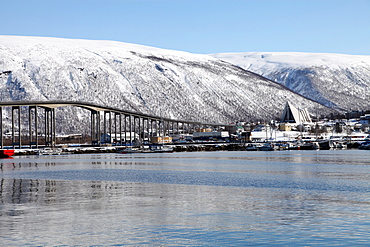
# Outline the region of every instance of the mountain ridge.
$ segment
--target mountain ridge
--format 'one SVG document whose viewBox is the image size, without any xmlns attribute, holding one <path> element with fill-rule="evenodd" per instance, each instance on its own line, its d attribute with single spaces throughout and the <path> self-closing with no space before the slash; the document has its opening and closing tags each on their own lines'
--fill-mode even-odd
<svg viewBox="0 0 370 247">
<path fill-rule="evenodd" d="M 0 89 L 2 101 L 25 100 L 75 100 L 115 107 L 168 118 L 192 121 L 228 123 L 238 121 L 264 121 L 279 118 L 286 102 L 290 100 L 302 108 L 308 108 L 310 112 L 320 111 L 323 115 L 334 111 L 329 108 L 303 97 L 284 86 L 232 64 L 210 56 L 143 46 L 113 41 L 102 41 L 80 40 L 40 37 L 0 36 Z M 70 117 L 86 127 L 87 121 L 82 113 L 77 112 Z M 63 114 L 71 114 L 62 109 Z"/>
<path fill-rule="evenodd" d="M 261 75 L 271 80 L 279 83 L 306 97 L 319 102 L 329 107 L 344 111 L 355 110 L 362 110 L 369 107 L 370 89 L 370 71 L 370 56 L 322 53 L 273 52 L 246 52 L 242 53 L 226 53 L 212 54 L 212 56 L 231 63 Z"/>
</svg>

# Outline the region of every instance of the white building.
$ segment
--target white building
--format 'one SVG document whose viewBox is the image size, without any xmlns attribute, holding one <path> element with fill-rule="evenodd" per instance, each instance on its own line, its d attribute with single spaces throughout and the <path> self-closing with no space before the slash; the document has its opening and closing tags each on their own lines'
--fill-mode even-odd
<svg viewBox="0 0 370 247">
<path fill-rule="evenodd" d="M 313 123 L 312 122 L 312 121 L 307 109 L 298 109 L 293 105 L 289 102 L 287 102 L 283 111 L 283 112 L 280 123 L 294 123 L 298 125 L 307 124 Z"/>
</svg>

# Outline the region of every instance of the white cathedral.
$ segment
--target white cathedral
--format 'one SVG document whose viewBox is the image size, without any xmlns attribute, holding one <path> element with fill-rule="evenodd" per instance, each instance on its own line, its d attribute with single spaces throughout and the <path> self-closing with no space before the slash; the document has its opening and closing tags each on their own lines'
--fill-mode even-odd
<svg viewBox="0 0 370 247">
<path fill-rule="evenodd" d="M 293 105 L 289 102 L 287 102 L 283 111 L 283 113 L 281 117 L 281 123 L 288 123 L 295 124 L 299 125 L 307 123 L 312 123 L 312 121 L 307 109 L 298 109 Z"/>
</svg>

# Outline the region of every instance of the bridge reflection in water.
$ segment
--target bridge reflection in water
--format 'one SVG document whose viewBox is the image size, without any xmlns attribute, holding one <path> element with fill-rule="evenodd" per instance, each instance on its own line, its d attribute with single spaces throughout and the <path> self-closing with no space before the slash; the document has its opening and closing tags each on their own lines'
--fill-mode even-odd
<svg viewBox="0 0 370 247">
<path fill-rule="evenodd" d="M 228 124 L 208 123 L 171 119 L 110 107 L 102 106 L 90 103 L 69 101 L 14 101 L 12 102 L 0 102 L 0 146 L 4 149 L 4 140 L 5 136 L 4 129 L 4 122 L 10 119 L 3 119 L 3 110 L 7 107 L 11 107 L 11 144 L 13 148 L 18 147 L 26 146 L 39 148 L 39 145 L 50 146 L 55 146 L 57 141 L 56 136 L 56 109 L 60 107 L 71 106 L 85 109 L 90 112 L 90 141 L 92 146 L 98 146 L 102 144 L 101 137 L 108 135 L 112 137 L 114 134 L 117 144 L 132 143 L 137 135 L 143 141 L 145 131 L 148 133 L 149 137 L 166 135 L 171 129 L 173 133 L 192 133 L 195 128 L 208 127 L 218 128 L 232 126 Z M 27 116 L 21 114 L 21 108 L 26 108 L 28 113 Z M 21 120 L 27 120 L 28 117 L 28 126 Z M 43 111 L 40 115 L 40 110 Z"/>
</svg>

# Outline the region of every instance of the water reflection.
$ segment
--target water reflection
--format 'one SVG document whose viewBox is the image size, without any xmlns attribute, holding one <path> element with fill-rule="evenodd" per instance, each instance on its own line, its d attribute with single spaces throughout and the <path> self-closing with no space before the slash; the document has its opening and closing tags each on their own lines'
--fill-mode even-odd
<svg viewBox="0 0 370 247">
<path fill-rule="evenodd" d="M 359 245 L 370 239 L 369 210 L 370 206 L 368 164 L 364 166 L 364 157 L 358 155 L 348 164 L 350 153 L 311 152 L 291 153 L 276 152 L 269 154 L 238 152 L 221 152 L 217 153 L 188 153 L 161 155 L 135 155 L 127 156 L 118 154 L 98 155 L 81 155 L 65 157 L 16 157 L 12 160 L 1 161 L 0 184 L 0 236 L 3 245 L 133 245 L 166 246 L 193 245 L 200 246 L 265 245 Z"/>
<path fill-rule="evenodd" d="M 325 239 L 334 228 L 337 235 L 343 232 L 352 233 L 358 230 L 358 224 L 362 225 L 362 237 L 369 237 L 368 227 L 363 227 L 369 214 L 369 202 L 361 205 L 361 194 L 352 194 L 337 192 L 320 193 L 291 190 L 248 188 L 152 184 L 130 183 L 99 181 L 65 181 L 45 180 L 1 179 L 1 211 L 0 236 L 17 233 L 4 242 L 9 244 L 12 240 L 17 241 L 17 245 L 23 245 L 32 242 L 36 245 L 94 245 L 127 244 L 176 245 L 185 243 L 189 245 L 213 245 L 216 239 L 220 245 L 232 245 L 237 242 L 248 243 L 248 237 L 254 236 L 254 241 L 273 244 L 277 240 L 287 239 L 283 244 L 291 243 L 292 239 L 311 236 L 310 242 L 315 240 L 316 230 L 320 229 L 322 243 L 333 243 Z M 69 238 L 72 236 L 79 236 L 79 238 Z M 349 243 L 353 240 L 344 239 Z M 347 226 L 343 226 L 344 221 Z"/>
</svg>

